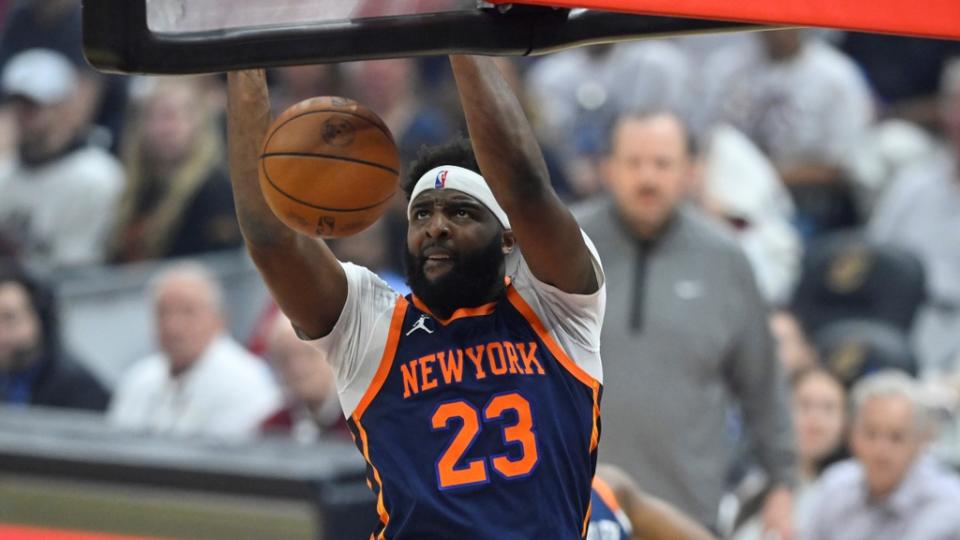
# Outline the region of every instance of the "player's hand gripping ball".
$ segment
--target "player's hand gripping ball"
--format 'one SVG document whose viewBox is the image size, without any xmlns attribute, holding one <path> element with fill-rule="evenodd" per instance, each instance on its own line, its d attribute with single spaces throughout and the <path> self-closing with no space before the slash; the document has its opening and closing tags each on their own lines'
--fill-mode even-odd
<svg viewBox="0 0 960 540">
<path fill-rule="evenodd" d="M 305 235 L 334 238 L 356 234 L 372 224 L 384 213 L 398 189 L 399 157 L 392 135 L 381 119 L 366 107 L 350 99 L 339 97 L 316 97 L 301 102 L 284 111 L 271 125 L 264 141 L 259 162 L 260 186 L 267 203 L 275 215 L 287 226 Z"/>
</svg>

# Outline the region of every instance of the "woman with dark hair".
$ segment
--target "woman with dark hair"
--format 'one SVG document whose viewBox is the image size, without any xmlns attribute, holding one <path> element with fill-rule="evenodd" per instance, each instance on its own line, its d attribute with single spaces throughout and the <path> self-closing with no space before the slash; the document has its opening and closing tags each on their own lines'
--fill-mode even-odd
<svg viewBox="0 0 960 540">
<path fill-rule="evenodd" d="M 799 471 L 801 485 L 812 484 L 826 467 L 849 456 L 845 445 L 848 417 L 846 404 L 847 398 L 845 388 L 839 378 L 832 372 L 820 366 L 800 369 L 791 377 L 792 404 Z"/>
<path fill-rule="evenodd" d="M 108 394 L 101 384 L 71 355 L 65 351 L 60 341 L 56 306 L 53 293 L 47 286 L 29 275 L 23 268 L 12 262 L 0 260 L 0 403 L 9 404 L 104 410 L 108 401 Z"/>
<path fill-rule="evenodd" d="M 798 484 L 795 491 L 794 506 L 795 523 L 800 524 L 807 522 L 815 496 L 816 483 L 821 473 L 830 465 L 849 456 L 845 443 L 848 420 L 846 389 L 838 377 L 826 368 L 814 365 L 800 368 L 791 376 L 790 383 L 792 391 L 792 412 L 798 469 Z M 751 519 L 738 529 L 733 539 L 738 540 L 758 540 L 762 538 L 758 520 Z"/>
</svg>

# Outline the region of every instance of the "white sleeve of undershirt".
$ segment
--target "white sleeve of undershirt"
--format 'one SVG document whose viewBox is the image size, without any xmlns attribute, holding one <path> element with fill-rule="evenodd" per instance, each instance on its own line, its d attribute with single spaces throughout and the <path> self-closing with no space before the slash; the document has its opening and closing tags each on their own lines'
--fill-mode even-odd
<svg viewBox="0 0 960 540">
<path fill-rule="evenodd" d="M 374 273 L 367 268 L 349 263 L 341 263 L 346 276 L 348 287 L 347 298 L 337 322 L 329 334 L 321 338 L 309 341 L 323 356 L 332 367 L 335 373 L 341 405 L 346 416 L 350 415 L 363 396 L 377 371 L 385 346 L 393 311 L 399 295 Z"/>
<path fill-rule="evenodd" d="M 589 250 L 599 286 L 598 290 L 590 294 L 574 294 L 565 292 L 536 278 L 525 261 L 521 260 L 513 277 L 513 284 L 517 291 L 530 306 L 547 329 L 573 361 L 598 381 L 602 382 L 602 369 L 600 355 L 600 335 L 603 321 L 606 298 L 605 278 L 599 256 L 590 238 L 581 230 L 585 242 Z"/>
</svg>

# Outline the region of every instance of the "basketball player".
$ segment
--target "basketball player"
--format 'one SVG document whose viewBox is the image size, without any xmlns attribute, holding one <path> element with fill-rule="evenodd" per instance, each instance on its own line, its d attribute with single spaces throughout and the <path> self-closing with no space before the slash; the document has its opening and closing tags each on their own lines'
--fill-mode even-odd
<svg viewBox="0 0 960 540">
<path fill-rule="evenodd" d="M 611 465 L 602 464 L 597 467 L 591 498 L 592 512 L 586 540 L 714 540 L 713 536 L 696 522 L 665 502 L 641 491 L 632 478 L 620 469 Z"/>
<path fill-rule="evenodd" d="M 604 277 L 594 248 L 551 188 L 543 159 L 520 105 L 490 58 L 454 56 L 450 58 L 472 140 L 452 143 L 424 154 L 412 168 L 408 183 L 407 278 L 413 294 L 401 298 L 367 269 L 338 261 L 322 241 L 296 234 L 278 221 L 266 205 L 257 184 L 257 154 L 271 117 L 262 71 L 233 72 L 229 77 L 229 126 L 231 171 L 238 215 L 248 249 L 277 301 L 300 334 L 323 352 L 335 371 L 341 403 L 357 445 L 368 463 L 368 478 L 377 498 L 377 539 L 576 539 L 585 536 L 599 433 L 600 365 L 599 338 L 605 301 Z"/>
</svg>

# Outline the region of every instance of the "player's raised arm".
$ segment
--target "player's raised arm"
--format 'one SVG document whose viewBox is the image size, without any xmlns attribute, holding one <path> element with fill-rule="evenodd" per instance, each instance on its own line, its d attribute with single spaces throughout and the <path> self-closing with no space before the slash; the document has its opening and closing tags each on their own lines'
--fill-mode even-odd
<svg viewBox="0 0 960 540">
<path fill-rule="evenodd" d="M 281 309 L 297 328 L 312 338 L 324 337 L 333 328 L 345 303 L 348 284 L 342 268 L 329 248 L 320 240 L 296 233 L 278 220 L 267 205 L 261 192 L 258 179 L 258 161 L 262 142 L 270 123 L 270 108 L 265 76 L 262 69 L 228 73 L 228 140 L 230 173 L 238 219 L 248 250 Z"/>
<path fill-rule="evenodd" d="M 540 149 L 518 100 L 491 58 L 467 56 L 451 56 L 451 61 L 474 150 L 483 176 L 507 215 L 524 257 L 532 272 L 537 278 L 566 292 L 586 294 L 595 292 L 599 286 L 590 255 L 575 219 L 553 190 Z"/>
</svg>

